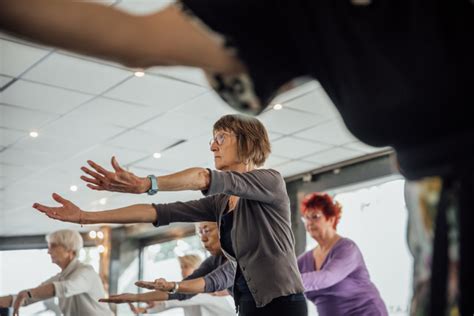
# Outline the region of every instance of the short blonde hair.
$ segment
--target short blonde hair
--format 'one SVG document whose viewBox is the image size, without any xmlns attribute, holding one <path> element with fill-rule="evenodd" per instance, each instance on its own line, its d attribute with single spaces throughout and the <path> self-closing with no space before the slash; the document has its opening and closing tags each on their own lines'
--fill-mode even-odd
<svg viewBox="0 0 474 316">
<path fill-rule="evenodd" d="M 271 152 L 271 146 L 267 131 L 263 124 L 256 118 L 240 114 L 224 115 L 213 125 L 213 132 L 220 130 L 234 133 L 237 138 L 238 150 L 238 154 L 240 161 L 245 163 L 252 162 L 257 168 L 263 165 Z"/>
<path fill-rule="evenodd" d="M 78 231 L 73 230 L 65 229 L 63 230 L 59 230 L 52 233 L 46 235 L 46 240 L 49 244 L 54 243 L 63 246 L 67 250 L 73 251 L 75 253 L 76 259 L 79 255 L 79 251 L 83 248 L 83 240 L 81 236 Z"/>
<path fill-rule="evenodd" d="M 195 269 L 201 264 L 202 260 L 200 256 L 196 254 L 188 254 L 190 255 L 186 255 L 178 257 L 179 262 L 181 266 L 188 267 Z"/>
</svg>

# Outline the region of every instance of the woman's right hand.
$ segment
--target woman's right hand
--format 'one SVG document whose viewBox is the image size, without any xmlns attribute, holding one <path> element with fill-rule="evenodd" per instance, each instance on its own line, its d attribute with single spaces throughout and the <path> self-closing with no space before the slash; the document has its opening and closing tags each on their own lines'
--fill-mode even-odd
<svg viewBox="0 0 474 316">
<path fill-rule="evenodd" d="M 58 194 L 53 193 L 52 198 L 59 203 L 63 205 L 59 207 L 46 206 L 38 203 L 34 203 L 32 207 L 45 214 L 49 217 L 58 220 L 62 221 L 83 224 L 81 216 L 82 212 L 80 208 L 68 200 L 65 199 Z"/>
</svg>

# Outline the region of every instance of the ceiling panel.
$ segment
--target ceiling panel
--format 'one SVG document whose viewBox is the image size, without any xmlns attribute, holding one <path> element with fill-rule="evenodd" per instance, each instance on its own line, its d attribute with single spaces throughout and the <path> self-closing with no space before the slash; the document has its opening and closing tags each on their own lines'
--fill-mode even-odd
<svg viewBox="0 0 474 316">
<path fill-rule="evenodd" d="M 73 117 L 66 116 L 49 124 L 38 132 L 40 132 L 40 137 L 44 136 L 62 138 L 65 142 L 71 140 L 82 145 L 80 147 L 98 145 L 124 132 L 125 128 L 110 125 L 106 123 L 102 123 L 95 120 L 89 120 L 87 116 L 80 119 Z"/>
<path fill-rule="evenodd" d="M 262 114 L 259 118 L 264 124 L 269 131 L 275 132 L 288 135 L 304 129 L 324 122 L 327 118 L 310 114 L 297 112 L 284 108 L 280 110 L 271 110 Z"/>
<path fill-rule="evenodd" d="M 310 162 L 315 163 L 321 165 L 327 165 L 332 164 L 350 159 L 362 156 L 360 152 L 348 149 L 342 148 L 333 148 L 326 151 L 319 153 L 304 158 L 304 160 Z"/>
<path fill-rule="evenodd" d="M 290 159 L 294 159 L 302 157 L 313 153 L 320 152 L 331 147 L 325 144 L 321 144 L 305 140 L 292 137 L 284 137 L 273 142 L 272 147 L 272 152 L 277 155 L 281 157 L 286 157 Z"/>
<path fill-rule="evenodd" d="M 327 118 L 331 118 L 339 116 L 338 112 L 336 108 L 325 92 L 321 86 L 308 93 L 289 102 L 285 102 L 283 106 L 297 110 L 310 113 Z"/>
<path fill-rule="evenodd" d="M 146 153 L 152 154 L 156 152 L 160 152 L 167 147 L 173 144 L 179 140 L 172 135 L 168 134 L 157 134 L 142 130 L 138 129 L 132 129 L 108 141 L 107 144 L 118 147 L 127 148 Z"/>
<path fill-rule="evenodd" d="M 0 65 L 0 74 L 16 77 L 20 75 L 35 63 L 47 55 L 49 51 L 5 40 L 0 39 L 0 50 L 1 54 Z"/>
<path fill-rule="evenodd" d="M 56 114 L 51 114 L 30 110 L 17 107 L 9 106 L 4 105 L 0 104 L 0 127 L 4 127 L 14 129 L 22 129 L 30 131 L 35 130 L 42 126 L 46 123 L 58 117 Z"/>
<path fill-rule="evenodd" d="M 74 121 L 81 122 L 85 125 L 89 126 L 93 125 L 98 127 L 106 125 L 126 127 L 125 128 L 133 127 L 152 118 L 150 111 L 154 109 L 149 106 L 138 105 L 106 98 L 98 97 L 87 103 L 82 105 L 66 115 L 65 119 Z"/>
<path fill-rule="evenodd" d="M 338 119 L 334 119 L 334 120 L 320 124 L 315 127 L 306 130 L 294 135 L 306 139 L 336 146 L 354 142 L 356 140 L 350 133 L 346 128 L 342 121 Z"/>
<path fill-rule="evenodd" d="M 106 96 L 129 102 L 152 106 L 155 113 L 166 111 L 205 92 L 204 88 L 189 84 L 150 75 L 147 75 L 143 77 L 134 77 L 121 84 L 106 94 Z"/>
<path fill-rule="evenodd" d="M 10 129 L 4 128 L 0 128 L 0 146 L 7 146 L 17 141 L 21 138 L 27 136 L 27 132 Z M 1 156 L 1 151 L 0 154 Z"/>
<path fill-rule="evenodd" d="M 30 151 L 26 150 L 22 150 L 15 148 L 9 148 L 0 153 L 0 162 L 30 168 L 38 169 L 39 168 L 45 168 L 51 165 L 61 161 L 65 158 L 55 150 L 47 152 L 35 150 L 32 148 Z"/>
<path fill-rule="evenodd" d="M 206 88 L 210 89 L 210 86 L 206 78 L 204 71 L 199 68 L 190 67 L 172 66 L 165 67 L 153 67 L 146 70 L 147 73 L 152 73 L 161 75 L 195 84 Z"/>
<path fill-rule="evenodd" d="M 163 152 L 161 158 L 157 159 L 151 157 L 135 165 L 138 167 L 163 169 L 175 172 L 185 168 L 194 167 L 205 167 L 213 164 L 213 156 L 209 148 L 209 136 L 200 136 L 187 141 L 177 146 Z"/>
<path fill-rule="evenodd" d="M 0 74 L 0 90 L 8 83 L 14 78 L 6 76 L 1 76 Z"/>
<path fill-rule="evenodd" d="M 117 68 L 57 53 L 55 53 L 49 56 L 27 72 L 23 77 L 24 78 L 57 86 L 93 94 L 99 94 L 134 74 L 132 72 Z"/>
<path fill-rule="evenodd" d="M 76 107 L 87 100 L 91 99 L 90 95 L 71 91 L 36 83 L 34 83 L 22 80 L 18 80 L 1 93 L 1 98 L 3 103 L 25 107 L 36 110 L 61 114 L 65 113 Z"/>
<path fill-rule="evenodd" d="M 174 112 L 169 112 L 139 126 L 140 130 L 148 131 L 156 135 L 169 135 L 176 139 L 189 139 L 197 136 L 206 135 L 210 138 L 212 134 L 212 129 L 213 123 L 210 119 L 206 119 L 197 117 L 193 117 Z"/>
<path fill-rule="evenodd" d="M 273 168 L 276 166 L 286 163 L 290 161 L 290 159 L 284 157 L 280 157 L 274 154 L 271 154 L 265 163 L 264 168 Z"/>
<path fill-rule="evenodd" d="M 229 106 L 213 91 L 208 91 L 208 92 L 184 103 L 172 110 L 175 112 L 190 116 L 191 117 L 198 117 L 211 119 L 213 123 L 223 116 L 229 114 L 233 114 L 238 113 Z"/>
<path fill-rule="evenodd" d="M 389 147 L 373 147 L 358 141 L 357 141 L 347 144 L 346 144 L 343 146 L 342 147 L 356 151 L 358 151 L 364 153 L 372 153 L 380 151 L 392 149 Z"/>
<path fill-rule="evenodd" d="M 306 172 L 308 172 L 320 166 L 314 163 L 313 163 L 296 160 L 274 167 L 274 169 L 275 169 L 281 173 L 283 177 L 286 177 Z"/>
</svg>

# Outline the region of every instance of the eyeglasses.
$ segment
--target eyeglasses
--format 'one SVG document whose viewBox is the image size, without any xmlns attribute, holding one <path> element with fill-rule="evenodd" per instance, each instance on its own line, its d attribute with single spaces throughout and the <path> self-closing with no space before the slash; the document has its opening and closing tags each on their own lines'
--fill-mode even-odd
<svg viewBox="0 0 474 316">
<path fill-rule="evenodd" d="M 304 221 L 309 222 L 314 222 L 318 221 L 322 216 L 323 218 L 323 213 L 312 213 L 303 216 Z"/>
<path fill-rule="evenodd" d="M 216 229 L 213 227 L 208 227 L 206 226 L 202 228 L 198 228 L 197 231 L 198 235 L 203 236 L 208 236 Z"/>
<path fill-rule="evenodd" d="M 215 135 L 215 136 L 211 138 L 209 142 L 209 146 L 212 146 L 215 142 L 218 146 L 222 146 L 224 143 L 225 139 L 225 135 L 234 135 L 233 133 L 227 132 L 220 132 Z"/>
</svg>

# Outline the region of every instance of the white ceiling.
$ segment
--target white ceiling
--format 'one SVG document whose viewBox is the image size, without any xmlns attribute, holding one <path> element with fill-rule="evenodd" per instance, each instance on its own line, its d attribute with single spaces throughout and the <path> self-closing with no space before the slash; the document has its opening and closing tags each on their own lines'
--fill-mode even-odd
<svg viewBox="0 0 474 316">
<path fill-rule="evenodd" d="M 49 194 L 56 191 L 75 202 L 83 209 L 97 210 L 116 207 L 134 203 L 163 202 L 192 199 L 201 196 L 196 192 L 160 193 L 154 197 L 102 193 L 88 190 L 80 180 L 80 168 L 88 158 L 108 166 L 111 155 L 117 155 L 118 161 L 140 175 L 161 174 L 192 166 L 212 167 L 212 161 L 208 146 L 212 125 L 222 115 L 234 112 L 210 89 L 202 72 L 197 69 L 182 67 L 157 67 L 146 70 L 145 77 L 135 77 L 132 70 L 119 65 L 44 47 L 0 34 L 0 236 L 42 234 L 55 229 L 78 226 L 52 221 L 30 207 L 35 202 L 53 204 Z M 277 169 L 286 177 L 381 150 L 364 145 L 347 132 L 336 110 L 319 84 L 313 81 L 279 96 L 276 101 L 284 105 L 282 110 L 268 110 L 259 117 L 269 130 L 274 152 L 265 166 Z M 173 1 L 165 0 L 125 0 L 103 2 L 137 14 L 141 14 L 160 9 Z M 162 156 L 159 160 L 151 157 L 154 152 L 160 152 Z M 71 184 L 80 187 L 76 193 L 69 190 Z M 32 131 L 38 131 L 39 137 L 33 138 L 28 135 Z M 106 205 L 98 203 L 106 197 Z"/>
</svg>

